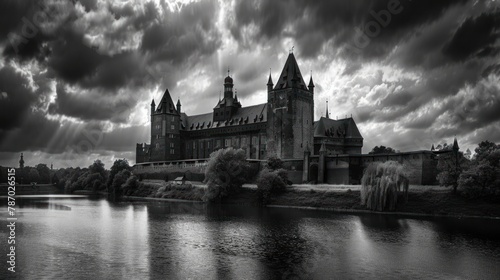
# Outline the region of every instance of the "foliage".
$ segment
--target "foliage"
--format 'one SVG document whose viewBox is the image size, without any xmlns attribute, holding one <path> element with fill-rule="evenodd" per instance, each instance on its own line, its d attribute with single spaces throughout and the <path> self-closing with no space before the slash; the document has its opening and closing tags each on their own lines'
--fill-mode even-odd
<svg viewBox="0 0 500 280">
<path fill-rule="evenodd" d="M 128 179 L 131 175 L 130 171 L 126 169 L 122 169 L 124 170 L 121 170 L 115 175 L 112 183 L 108 190 L 110 197 L 113 199 L 120 197 L 123 193 L 122 190 L 122 186 L 125 185 Z"/>
<path fill-rule="evenodd" d="M 257 180 L 257 186 L 259 194 L 261 201 L 265 204 L 273 194 L 277 194 L 282 193 L 286 190 L 288 179 L 288 175 L 286 170 L 282 169 L 273 170 L 266 168 L 259 173 Z"/>
<path fill-rule="evenodd" d="M 475 150 L 476 154 L 470 164 L 470 167 L 461 174 L 458 180 L 458 185 L 462 195 L 470 198 L 487 197 L 494 199 L 500 197 L 500 145 L 497 145 L 488 141 L 482 141 Z"/>
<path fill-rule="evenodd" d="M 395 152 L 397 151 L 390 147 L 386 147 L 382 145 L 380 146 L 375 146 L 369 154 L 388 154 L 397 153 Z"/>
<path fill-rule="evenodd" d="M 241 189 L 242 184 L 246 182 L 249 168 L 249 165 L 246 160 L 246 155 L 244 150 L 240 149 L 226 148 L 228 149 L 220 149 L 211 153 L 205 172 L 205 180 L 208 186 L 207 190 L 205 194 L 204 200 L 209 201 L 219 201 L 228 196 L 237 192 Z"/>
<path fill-rule="evenodd" d="M 44 164 L 41 163 L 37 165 L 35 167 L 38 172 L 39 176 L 39 178 L 38 182 L 43 183 L 49 183 L 50 181 L 50 169 L 46 166 L 48 165 Z"/>
<path fill-rule="evenodd" d="M 439 154 L 437 167 L 438 171 L 437 180 L 441 186 L 453 186 L 453 192 L 457 192 L 458 183 L 458 179 L 463 170 L 467 169 L 469 164 L 469 160 L 460 152 L 457 154 L 451 151 L 448 153 Z"/>
<path fill-rule="evenodd" d="M 266 168 L 270 170 L 275 170 L 282 169 L 283 167 L 283 161 L 279 158 L 275 157 L 271 157 L 267 159 Z"/>
<path fill-rule="evenodd" d="M 137 176 L 133 175 L 131 176 L 130 176 L 122 186 L 122 192 L 124 195 L 128 195 L 132 192 L 138 188 L 139 181 Z"/>
<path fill-rule="evenodd" d="M 27 174 L 27 176 L 25 182 L 25 183 L 40 182 L 40 178 L 38 170 L 34 168 L 31 168 Z"/>
<path fill-rule="evenodd" d="M 403 190 L 406 198 L 407 196 L 409 184 L 409 180 L 403 166 L 397 162 L 393 161 L 388 161 L 383 163 L 379 162 L 371 163 L 366 169 L 361 180 L 362 184 L 361 191 L 361 204 L 366 206 L 370 210 L 384 211 L 385 210 L 395 210 L 398 198 L 398 191 Z"/>
<path fill-rule="evenodd" d="M 108 176 L 106 185 L 109 189 L 110 188 L 114 180 L 114 178 L 120 171 L 125 170 L 131 171 L 132 168 L 130 166 L 127 160 L 125 159 L 119 159 L 114 161 L 113 166 L 112 166 Z"/>
</svg>

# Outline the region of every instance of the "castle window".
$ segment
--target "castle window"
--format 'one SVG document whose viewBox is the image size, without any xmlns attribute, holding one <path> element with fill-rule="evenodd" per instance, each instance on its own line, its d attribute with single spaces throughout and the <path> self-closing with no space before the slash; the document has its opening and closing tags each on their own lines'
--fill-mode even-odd
<svg viewBox="0 0 500 280">
<path fill-rule="evenodd" d="M 172 122 L 175 122 L 175 118 L 176 117 L 172 116 Z"/>
<path fill-rule="evenodd" d="M 155 146 L 156 149 L 159 149 L 160 148 L 160 144 L 158 143 L 156 143 Z"/>
<path fill-rule="evenodd" d="M 175 154 L 175 149 L 170 149 L 170 154 L 173 154 L 171 155 Z"/>
<path fill-rule="evenodd" d="M 163 120 L 162 123 L 162 136 L 164 137 L 166 133 L 166 120 Z"/>
<path fill-rule="evenodd" d="M 169 138 L 174 138 L 174 134 L 169 134 Z"/>
<path fill-rule="evenodd" d="M 220 148 L 221 146 L 221 140 L 219 139 L 217 140 L 216 141 L 216 148 Z"/>
<path fill-rule="evenodd" d="M 171 126 L 172 131 L 173 130 L 175 130 L 175 125 L 173 123 Z"/>
<path fill-rule="evenodd" d="M 174 143 L 170 143 L 170 148 L 174 148 Z"/>
<path fill-rule="evenodd" d="M 229 147 L 231 144 L 231 139 L 227 139 L 226 137 L 225 142 L 225 146 L 223 147 Z"/>
</svg>

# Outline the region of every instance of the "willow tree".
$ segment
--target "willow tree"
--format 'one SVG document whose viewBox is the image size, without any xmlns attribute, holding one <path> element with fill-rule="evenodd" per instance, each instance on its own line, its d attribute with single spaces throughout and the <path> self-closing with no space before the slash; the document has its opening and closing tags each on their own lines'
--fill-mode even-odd
<svg viewBox="0 0 500 280">
<path fill-rule="evenodd" d="M 375 162 L 370 164 L 366 169 L 361 180 L 362 185 L 361 190 L 361 204 L 366 206 L 370 210 L 382 211 L 387 210 L 395 210 L 398 198 L 398 193 L 403 192 L 404 199 L 407 200 L 408 193 L 409 181 L 403 166 L 397 162 L 393 161 L 388 161 L 386 162 Z"/>
</svg>

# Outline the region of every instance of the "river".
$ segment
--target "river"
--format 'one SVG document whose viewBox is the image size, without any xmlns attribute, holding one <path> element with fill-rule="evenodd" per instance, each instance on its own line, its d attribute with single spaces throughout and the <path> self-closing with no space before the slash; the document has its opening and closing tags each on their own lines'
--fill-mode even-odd
<svg viewBox="0 0 500 280">
<path fill-rule="evenodd" d="M 112 202 L 99 198 L 49 195 L 18 198 L 16 233 L 16 273 L 7 272 L 6 260 L 8 231 L 4 224 L 0 234 L 4 268 L 0 273 L 0 278 L 41 279 L 301 279 L 500 279 L 500 221 L 483 219 L 429 218 L 413 218 L 374 214 L 352 215 L 308 210 L 265 208 L 237 205 L 209 206 L 203 203 L 142 201 Z M 1 211 L 2 219 L 6 225 L 7 212 Z"/>
</svg>

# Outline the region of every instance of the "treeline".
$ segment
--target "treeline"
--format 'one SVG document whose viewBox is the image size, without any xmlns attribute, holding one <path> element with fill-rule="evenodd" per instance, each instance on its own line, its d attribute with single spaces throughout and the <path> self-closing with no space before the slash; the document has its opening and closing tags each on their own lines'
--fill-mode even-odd
<svg viewBox="0 0 500 280">
<path fill-rule="evenodd" d="M 110 170 L 106 170 L 104 164 L 101 160 L 97 160 L 87 168 L 76 167 L 62 168 L 56 170 L 52 170 L 45 164 L 39 164 L 34 167 L 27 166 L 22 169 L 16 167 L 16 179 L 17 183 L 28 184 L 34 183 L 41 184 L 52 184 L 61 190 L 67 193 L 71 193 L 77 190 L 84 190 L 96 192 L 101 191 L 106 191 L 113 193 L 126 182 L 131 175 L 131 167 L 126 159 L 117 159 L 113 164 Z M 1 177 L 6 179 L 8 167 L 0 167 Z"/>
<path fill-rule="evenodd" d="M 500 145 L 487 141 L 482 141 L 475 150 L 475 153 L 471 158 L 469 150 L 465 153 L 459 152 L 455 154 L 451 152 L 439 155 L 438 168 L 439 173 L 437 178 L 441 186 L 452 186 L 454 193 L 458 193 L 469 198 L 486 198 L 496 200 L 500 200 Z"/>
</svg>

